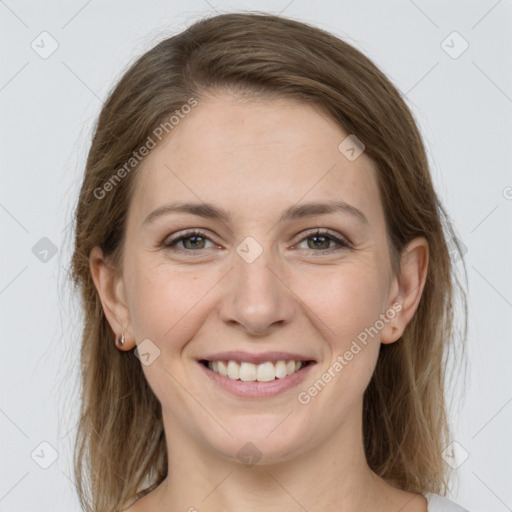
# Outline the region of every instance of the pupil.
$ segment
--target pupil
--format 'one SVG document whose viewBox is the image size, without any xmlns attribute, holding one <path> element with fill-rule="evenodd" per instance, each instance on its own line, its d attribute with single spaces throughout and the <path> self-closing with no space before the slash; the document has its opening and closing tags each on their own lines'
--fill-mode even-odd
<svg viewBox="0 0 512 512">
<path fill-rule="evenodd" d="M 198 239 L 200 244 L 202 237 L 197 235 L 194 236 L 188 237 L 187 241 L 191 243 L 192 247 L 199 247 L 198 243 Z M 195 241 L 195 242 L 193 241 L 194 239 Z M 201 246 L 200 248 L 202 248 Z"/>
<path fill-rule="evenodd" d="M 310 238 L 314 240 L 322 239 L 323 241 L 324 242 L 320 242 L 320 245 L 315 242 L 314 241 L 314 246 L 315 248 L 328 249 L 329 241 L 330 241 L 326 236 L 322 235 L 317 235 Z M 324 246 L 321 246 L 322 243 L 324 243 Z M 327 243 L 327 246 L 325 246 L 325 243 Z"/>
</svg>

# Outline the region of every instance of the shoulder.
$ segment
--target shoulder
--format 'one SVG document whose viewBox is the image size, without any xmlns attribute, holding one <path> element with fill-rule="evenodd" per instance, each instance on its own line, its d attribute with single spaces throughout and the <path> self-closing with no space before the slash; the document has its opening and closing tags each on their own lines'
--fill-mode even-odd
<svg viewBox="0 0 512 512">
<path fill-rule="evenodd" d="M 425 496 L 428 502 L 428 512 L 469 512 L 468 510 L 448 499 L 437 494 L 427 493 Z"/>
</svg>

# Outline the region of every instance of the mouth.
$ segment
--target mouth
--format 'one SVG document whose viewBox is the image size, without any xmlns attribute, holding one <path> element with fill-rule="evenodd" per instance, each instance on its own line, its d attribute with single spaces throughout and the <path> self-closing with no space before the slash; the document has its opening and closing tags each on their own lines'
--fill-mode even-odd
<svg viewBox="0 0 512 512">
<path fill-rule="evenodd" d="M 235 381 L 252 382 L 269 382 L 288 377 L 300 371 L 307 366 L 314 363 L 314 361 L 286 360 L 268 361 L 258 364 L 242 361 L 228 360 L 224 361 L 220 360 L 216 361 L 200 360 L 201 364 L 210 370 L 219 375 Z"/>
<path fill-rule="evenodd" d="M 317 361 L 311 360 L 290 359 L 286 358 L 259 362 L 252 362 L 240 360 L 211 358 L 198 360 L 199 365 L 205 374 L 214 385 L 222 390 L 241 398 L 266 398 L 274 396 L 296 387 L 303 381 L 315 365 Z"/>
</svg>

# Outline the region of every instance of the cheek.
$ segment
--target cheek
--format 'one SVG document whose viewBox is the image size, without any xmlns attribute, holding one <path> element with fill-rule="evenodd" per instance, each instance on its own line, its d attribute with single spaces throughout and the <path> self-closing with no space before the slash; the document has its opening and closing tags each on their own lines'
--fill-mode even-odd
<svg viewBox="0 0 512 512">
<path fill-rule="evenodd" d="M 130 275 L 128 290 L 130 313 L 134 335 L 137 340 L 148 338 L 155 342 L 161 349 L 170 350 L 176 350 L 192 337 L 200 324 L 199 318 L 202 314 L 206 301 L 201 302 L 216 282 L 207 276 L 200 279 L 197 272 L 189 271 L 163 264 L 153 265 L 149 262 L 143 260 L 134 265 L 134 270 Z"/>
<path fill-rule="evenodd" d="M 385 289 L 382 278 L 378 274 L 376 265 L 362 265 L 356 264 L 337 269 L 324 279 L 319 274 L 302 288 L 304 303 L 316 314 L 309 317 L 317 317 L 316 326 L 322 330 L 329 352 L 318 371 L 301 390 L 298 400 L 301 405 L 298 410 L 309 414 L 310 420 L 320 429 L 335 429 L 362 399 L 364 391 L 370 382 L 379 355 L 380 339 L 378 330 L 372 330 L 382 312 L 382 299 Z M 326 424 L 325 414 L 311 412 L 330 410 L 329 419 Z M 316 282 L 317 287 L 311 287 L 311 282 Z"/>
<path fill-rule="evenodd" d="M 361 332 L 373 325 L 379 317 L 385 293 L 385 288 L 382 277 L 378 273 L 374 264 L 359 262 L 352 264 L 342 265 L 338 268 L 328 273 L 324 268 L 298 278 L 294 286 L 297 291 L 297 295 L 314 314 L 317 319 L 317 323 L 325 334 L 326 339 L 331 340 L 332 349 L 343 350 Z"/>
</svg>

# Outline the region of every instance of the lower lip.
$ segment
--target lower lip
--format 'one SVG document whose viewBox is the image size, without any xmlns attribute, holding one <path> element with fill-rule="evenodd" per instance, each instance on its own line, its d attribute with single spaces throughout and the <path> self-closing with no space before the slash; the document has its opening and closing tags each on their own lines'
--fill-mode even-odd
<svg viewBox="0 0 512 512">
<path fill-rule="evenodd" d="M 298 385 L 304 380 L 311 370 L 315 363 L 311 363 L 291 375 L 279 379 L 277 378 L 272 381 L 267 382 L 234 380 L 227 377 L 222 376 L 210 369 L 200 362 L 198 363 L 206 374 L 215 384 L 237 396 L 247 398 L 265 398 L 275 396 L 288 390 Z"/>
</svg>

